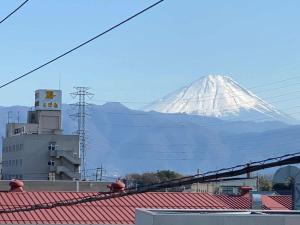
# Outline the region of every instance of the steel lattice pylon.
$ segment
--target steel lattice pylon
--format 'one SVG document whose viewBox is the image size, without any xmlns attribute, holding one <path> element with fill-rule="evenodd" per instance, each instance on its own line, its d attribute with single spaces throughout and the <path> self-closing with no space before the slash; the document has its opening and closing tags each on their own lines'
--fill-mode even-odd
<svg viewBox="0 0 300 225">
<path fill-rule="evenodd" d="M 75 87 L 73 88 L 77 91 L 72 93 L 71 92 L 71 96 L 78 99 L 78 103 L 72 104 L 77 107 L 77 113 L 70 115 L 72 116 L 76 118 L 77 118 L 77 129 L 76 133 L 79 135 L 80 147 L 81 167 L 81 178 L 86 181 L 86 153 L 87 147 L 86 140 L 87 142 L 86 123 L 86 116 L 88 115 L 86 111 L 86 106 L 87 108 L 88 104 L 86 101 L 88 97 L 90 99 L 94 95 L 87 90 L 91 89 L 87 87 Z"/>
</svg>

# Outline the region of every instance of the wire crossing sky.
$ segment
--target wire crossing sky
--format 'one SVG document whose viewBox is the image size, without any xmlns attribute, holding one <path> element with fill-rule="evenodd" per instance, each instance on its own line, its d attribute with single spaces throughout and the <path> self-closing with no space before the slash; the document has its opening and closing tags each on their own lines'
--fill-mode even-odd
<svg viewBox="0 0 300 225">
<path fill-rule="evenodd" d="M 10 17 L 15 13 L 26 4 L 29 0 L 27 0 L 25 1 L 14 10 L 5 17 L 4 18 L 0 20 L 0 25 L 2 23 Z"/>
<path fill-rule="evenodd" d="M 151 5 L 135 14 L 117 24 L 111 27 L 97 35 L 84 42 L 73 48 L 48 61 L 41 65 L 37 67 L 22 75 L 18 76 L 15 78 L 1 85 L 0 84 L 0 89 L 9 85 L 25 77 L 30 75 L 31 73 L 35 72 L 40 69 L 52 63 L 69 54 L 97 39 L 102 36 L 111 31 L 128 22 L 138 16 L 154 7 L 164 1 L 165 0 L 161 0 Z M 22 3 L 25 4 L 26 2 Z"/>
<path fill-rule="evenodd" d="M 1 98 L 0 105 L 33 105 L 33 90 L 40 88 L 58 88 L 60 76 L 65 102 L 71 102 L 70 92 L 74 86 L 89 86 L 95 94 L 94 103 L 103 104 L 100 100 L 106 100 L 126 102 L 151 102 L 203 76 L 217 74 L 230 76 L 246 88 L 254 87 L 270 83 L 274 83 L 267 87 L 261 87 L 252 91 L 258 96 L 270 102 L 283 111 L 298 105 L 300 81 L 299 54 L 300 50 L 300 31 L 296 28 L 300 19 L 299 10 L 300 2 L 294 0 L 286 2 L 269 0 L 263 1 L 256 0 L 245 2 L 231 0 L 224 2 L 215 0 L 209 1 L 190 0 L 186 1 L 173 0 L 165 2 L 136 20 L 104 36 L 99 40 L 34 73 L 29 77 L 0 90 L 1 96 L 9 94 L 9 98 Z M 4 84 L 14 79 L 16 75 L 21 74 L 52 59 L 96 35 L 101 31 L 129 17 L 138 11 L 156 2 L 152 0 L 139 1 L 127 0 L 96 1 L 92 0 L 87 3 L 76 1 L 69 2 L 56 0 L 47 0 L 43 1 L 32 1 L 2 24 L 0 31 L 0 84 Z M 15 0 L 0 3 L 0 19 L 5 17 L 22 2 Z M 125 103 L 129 108 L 141 108 L 143 104 Z M 279 99 L 273 96 L 282 95 Z M 287 113 L 294 113 L 293 109 Z"/>
</svg>

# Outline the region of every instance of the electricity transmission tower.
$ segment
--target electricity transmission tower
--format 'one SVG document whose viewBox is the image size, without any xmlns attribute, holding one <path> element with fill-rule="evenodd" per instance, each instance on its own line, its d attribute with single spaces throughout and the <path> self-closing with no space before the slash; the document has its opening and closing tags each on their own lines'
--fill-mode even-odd
<svg viewBox="0 0 300 225">
<path fill-rule="evenodd" d="M 86 109 L 89 104 L 86 102 L 87 98 L 90 99 L 93 97 L 93 94 L 88 91 L 91 88 L 85 87 L 73 87 L 76 91 L 72 93 L 71 94 L 72 97 L 78 99 L 77 103 L 73 104 L 77 109 L 77 113 L 70 115 L 72 116 L 76 118 L 77 118 L 77 129 L 76 133 L 79 135 L 80 147 L 81 167 L 81 175 L 83 180 L 86 180 L 87 171 L 86 170 L 86 153 L 87 147 L 86 140 L 87 142 L 86 123 L 86 118 L 87 114 Z"/>
</svg>

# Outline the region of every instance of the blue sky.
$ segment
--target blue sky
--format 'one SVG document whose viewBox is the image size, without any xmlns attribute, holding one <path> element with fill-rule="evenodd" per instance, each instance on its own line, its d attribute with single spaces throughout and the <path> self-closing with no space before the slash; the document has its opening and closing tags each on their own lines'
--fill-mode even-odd
<svg viewBox="0 0 300 225">
<path fill-rule="evenodd" d="M 246 88 L 262 85 L 252 91 L 269 102 L 273 102 L 280 109 L 300 118 L 299 99 L 300 73 L 300 58 L 299 1 L 259 0 L 246 1 L 230 0 L 226 1 L 216 0 L 166 0 L 165 2 L 127 24 L 47 67 L 15 83 L 0 90 L 0 105 L 33 105 L 34 90 L 40 88 L 57 88 L 61 76 L 61 87 L 64 92 L 64 101 L 69 104 L 74 100 L 67 94 L 73 91 L 73 86 L 89 86 L 95 95 L 92 103 L 103 104 L 103 100 L 113 101 L 150 102 L 203 76 L 210 74 L 221 74 L 230 76 Z M 2 84 L 19 75 L 33 68 L 101 32 L 155 1 L 121 0 L 68 0 L 31 0 L 28 4 L 0 26 L 0 83 Z M 2 18 L 23 1 L 8 0 L 0 2 L 0 18 Z M 297 78 L 269 85 L 264 85 L 272 82 L 289 78 L 299 76 Z M 127 104 L 132 108 L 139 108 L 142 104 Z"/>
</svg>

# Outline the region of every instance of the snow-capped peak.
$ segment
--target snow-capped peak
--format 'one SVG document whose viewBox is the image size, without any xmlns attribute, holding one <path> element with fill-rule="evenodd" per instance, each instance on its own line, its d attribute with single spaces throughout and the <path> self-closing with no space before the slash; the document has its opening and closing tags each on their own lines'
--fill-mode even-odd
<svg viewBox="0 0 300 225">
<path fill-rule="evenodd" d="M 218 75 L 210 75 L 205 77 L 204 77 L 197 80 L 190 85 L 182 88 L 151 104 L 145 107 L 144 110 L 148 111 L 152 110 L 165 113 L 183 113 L 206 116 L 228 118 L 235 118 L 245 120 L 278 120 L 283 121 L 292 120 L 288 116 L 278 110 L 273 106 L 264 101 L 249 91 L 242 87 L 230 77 Z"/>
</svg>

